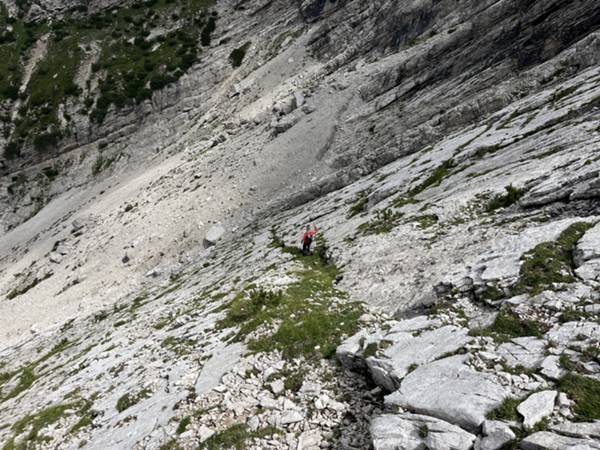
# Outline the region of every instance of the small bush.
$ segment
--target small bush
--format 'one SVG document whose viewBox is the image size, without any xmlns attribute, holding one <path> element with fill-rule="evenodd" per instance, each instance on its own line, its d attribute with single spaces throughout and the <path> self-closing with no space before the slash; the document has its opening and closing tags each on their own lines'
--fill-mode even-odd
<svg viewBox="0 0 600 450">
<path fill-rule="evenodd" d="M 498 195 L 491 199 L 486 208 L 486 212 L 492 212 L 498 209 L 502 208 L 506 208 L 518 202 L 523 196 L 525 192 L 524 190 L 516 188 L 511 185 L 505 186 L 506 194 L 502 195 Z"/>
<path fill-rule="evenodd" d="M 234 68 L 240 67 L 251 44 L 251 42 L 247 42 L 240 47 L 233 50 L 230 55 L 229 59 L 231 63 Z"/>
</svg>

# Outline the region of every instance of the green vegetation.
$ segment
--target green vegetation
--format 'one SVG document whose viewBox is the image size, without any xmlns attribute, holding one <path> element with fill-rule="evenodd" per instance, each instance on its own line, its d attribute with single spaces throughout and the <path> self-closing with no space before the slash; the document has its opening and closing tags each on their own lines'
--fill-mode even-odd
<svg viewBox="0 0 600 450">
<path fill-rule="evenodd" d="M 24 450 L 30 448 L 37 448 L 36 444 L 39 444 L 47 439 L 41 433 L 43 429 L 55 423 L 73 411 L 78 415 L 84 416 L 90 409 L 91 403 L 83 400 L 75 403 L 62 404 L 50 406 L 34 414 L 28 415 L 21 419 L 15 422 L 11 429 L 14 433 L 11 439 L 4 445 L 3 450 Z M 19 444 L 15 444 L 15 438 L 27 432 Z"/>
<path fill-rule="evenodd" d="M 165 338 L 161 344 L 162 347 L 168 349 L 173 352 L 178 356 L 183 356 L 187 355 L 191 353 L 197 340 L 185 338 L 183 337 L 179 338 L 170 336 Z"/>
<path fill-rule="evenodd" d="M 180 447 L 175 439 L 171 439 L 159 447 L 159 450 L 181 450 L 181 447 Z"/>
<path fill-rule="evenodd" d="M 248 429 L 247 425 L 243 424 L 234 424 L 228 428 L 211 436 L 210 438 L 200 445 L 199 449 L 214 450 L 230 449 L 243 450 L 246 448 L 246 441 L 255 438 L 262 438 L 276 434 L 280 434 L 283 432 L 275 427 L 266 427 L 253 432 Z"/>
<path fill-rule="evenodd" d="M 408 197 L 400 195 L 392 201 L 392 206 L 396 208 L 400 208 L 407 205 L 412 204 L 417 204 L 420 202 L 419 201 L 410 196 Z"/>
<path fill-rule="evenodd" d="M 13 132 L 6 128 L 4 133 L 11 134 L 3 156 L 9 159 L 18 158 L 24 145 L 32 145 L 42 153 L 55 148 L 62 139 L 69 136 L 71 117 L 63 105 L 70 105 L 70 99 L 82 96 L 80 114 L 87 114 L 94 123 L 102 123 L 111 107 L 120 108 L 137 104 L 151 97 L 152 93 L 179 79 L 198 59 L 198 39 L 205 45 L 210 44 L 210 36 L 216 27 L 216 12 L 209 16 L 206 11 L 214 4 L 214 0 L 145 0 L 127 7 L 115 8 L 87 17 L 75 14 L 53 23 L 26 23 L 20 18 L 9 18 L 5 6 L 0 4 L 0 30 L 6 30 L 9 23 L 13 31 L 0 31 L 0 56 L 3 61 L 0 71 L 0 103 L 21 98 L 22 102 L 18 115 L 13 121 Z M 47 51 L 36 67 L 24 91 L 19 93 L 23 77 L 23 62 L 35 43 L 41 36 L 47 36 Z M 76 84 L 77 74 L 85 61 L 97 53 L 97 60 L 91 65 L 92 77 L 98 81 L 97 91 L 89 81 L 86 86 Z"/>
<path fill-rule="evenodd" d="M 365 235 L 372 234 L 383 234 L 389 232 L 398 226 L 403 216 L 401 212 L 394 211 L 389 208 L 375 211 L 375 217 L 369 221 L 359 225 L 358 230 Z"/>
<path fill-rule="evenodd" d="M 99 155 L 96 160 L 92 166 L 92 176 L 96 176 L 102 172 L 110 167 L 116 158 L 114 157 L 106 157 L 103 155 Z"/>
<path fill-rule="evenodd" d="M 226 316 L 216 325 L 221 328 L 240 327 L 234 340 L 241 340 L 260 327 L 278 324 L 277 329 L 271 334 L 252 340 L 247 344 L 250 350 L 260 352 L 280 350 L 285 358 L 294 358 L 302 355 L 307 358 L 316 357 L 331 357 L 344 336 L 354 333 L 358 325 L 358 320 L 364 309 L 357 303 L 334 305 L 332 299 L 346 297 L 345 293 L 336 289 L 334 283 L 340 274 L 338 267 L 327 262 L 325 245 L 321 238 L 317 237 L 317 248 L 313 255 L 303 256 L 298 248 L 282 247 L 283 251 L 292 255 L 302 268 L 292 273 L 298 279 L 284 291 L 277 293 L 255 288 L 249 288 L 239 293 L 228 306 Z M 278 238 L 273 241 L 276 247 L 282 241 Z"/>
<path fill-rule="evenodd" d="M 493 197 L 489 202 L 486 207 L 486 212 L 493 212 L 501 208 L 506 208 L 516 203 L 521 199 L 525 192 L 524 190 L 513 187 L 512 184 L 505 187 L 506 194 L 499 194 Z"/>
<path fill-rule="evenodd" d="M 0 374 L 0 386 L 17 375 L 19 377 L 18 382 L 6 395 L 2 396 L 0 394 L 0 402 L 16 397 L 31 387 L 37 378 L 35 370 L 38 366 L 66 349 L 72 345 L 67 339 L 63 339 L 58 343 L 47 353 L 38 359 L 32 362 L 15 372 Z"/>
<path fill-rule="evenodd" d="M 455 167 L 455 162 L 451 159 L 445 160 L 442 164 L 435 169 L 432 174 L 428 177 L 421 183 L 415 187 L 409 192 L 409 196 L 412 197 L 422 192 L 430 187 L 439 185 L 445 177 L 449 174 L 451 169 Z"/>
<path fill-rule="evenodd" d="M 431 227 L 438 223 L 439 219 L 438 215 L 433 214 L 429 214 L 427 215 L 423 215 L 411 217 L 410 220 L 417 222 L 418 226 L 422 229 L 426 229 Z"/>
<path fill-rule="evenodd" d="M 506 342 L 516 337 L 535 336 L 540 336 L 546 331 L 544 326 L 536 321 L 520 318 L 512 311 L 505 310 L 499 312 L 494 321 L 489 327 L 480 329 L 474 329 L 469 333 L 473 336 L 488 336 L 492 337 L 498 342 Z"/>
<path fill-rule="evenodd" d="M 118 399 L 116 406 L 117 412 L 122 412 L 127 409 L 137 404 L 141 401 L 145 399 L 150 397 L 152 393 L 150 389 L 145 389 L 133 394 L 127 393 Z"/>
<path fill-rule="evenodd" d="M 518 405 L 520 404 L 522 400 L 516 398 L 506 397 L 502 403 L 499 407 L 487 414 L 487 418 L 491 420 L 498 420 L 519 421 L 519 416 L 517 410 Z"/>
<path fill-rule="evenodd" d="M 555 103 L 559 102 L 562 99 L 570 95 L 576 91 L 578 87 L 576 86 L 573 86 L 559 90 L 555 92 L 552 98 L 552 102 Z"/>
<path fill-rule="evenodd" d="M 419 426 L 418 433 L 421 438 L 424 439 L 429 435 L 429 429 L 427 425 L 428 424 L 423 424 Z"/>
<path fill-rule="evenodd" d="M 349 219 L 365 212 L 368 204 L 368 192 L 364 191 L 358 194 L 358 198 L 352 206 L 347 214 L 347 218 Z"/>
<path fill-rule="evenodd" d="M 480 292 L 478 292 L 477 297 L 481 300 L 497 301 L 505 298 L 505 293 L 496 286 L 492 285 L 488 285 Z"/>
<path fill-rule="evenodd" d="M 247 50 L 251 47 L 251 42 L 246 42 L 240 47 L 233 50 L 230 55 L 229 59 L 231 63 L 234 68 L 240 67 L 245 57 Z"/>
<path fill-rule="evenodd" d="M 190 416 L 186 416 L 182 418 L 182 419 L 179 423 L 177 428 L 176 431 L 177 434 L 183 434 L 187 429 L 191 422 L 191 418 Z"/>
<path fill-rule="evenodd" d="M 569 373 L 559 381 L 559 389 L 567 394 L 569 398 L 575 402 L 573 409 L 576 421 L 594 421 L 600 419 L 600 381 L 573 373 Z"/>
<path fill-rule="evenodd" d="M 532 295 L 538 294 L 544 290 L 550 288 L 556 283 L 571 283 L 575 281 L 573 251 L 577 243 L 592 224 L 584 222 L 578 222 L 568 227 L 559 237 L 556 241 L 542 243 L 523 255 L 518 281 L 513 288 L 513 295 L 525 293 Z"/>
</svg>

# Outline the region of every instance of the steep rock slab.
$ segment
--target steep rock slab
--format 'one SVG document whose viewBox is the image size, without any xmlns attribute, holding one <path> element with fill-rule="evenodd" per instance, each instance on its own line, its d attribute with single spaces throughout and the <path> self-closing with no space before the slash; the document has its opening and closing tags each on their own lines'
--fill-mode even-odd
<svg viewBox="0 0 600 450">
<path fill-rule="evenodd" d="M 538 368 L 544 359 L 546 346 L 545 341 L 531 337 L 523 337 L 514 339 L 510 342 L 503 344 L 498 347 L 497 352 L 510 367 L 522 366 L 531 369 Z"/>
<path fill-rule="evenodd" d="M 578 423 L 566 422 L 553 425 L 550 426 L 550 430 L 566 436 L 585 439 L 593 438 L 600 439 L 600 420 L 595 422 L 585 423 Z"/>
<path fill-rule="evenodd" d="M 385 398 L 386 404 L 400 406 L 419 413 L 430 415 L 460 426 L 468 430 L 477 430 L 484 421 L 487 413 L 499 406 L 508 393 L 494 375 L 478 372 L 466 365 L 469 359 L 469 355 L 457 355 L 437 361 L 421 367 L 412 372 L 404 378 L 400 389 Z"/>
<path fill-rule="evenodd" d="M 525 438 L 520 444 L 520 448 L 524 450 L 595 450 L 600 449 L 600 442 L 563 436 L 549 432 L 539 432 Z"/>
<path fill-rule="evenodd" d="M 475 440 L 475 436 L 456 426 L 441 420 L 427 416 L 415 414 L 406 413 L 397 415 L 393 414 L 387 414 L 376 417 L 371 424 L 371 434 L 375 450 L 419 450 L 425 448 L 432 450 L 467 450 L 471 448 Z"/>
<path fill-rule="evenodd" d="M 555 404 L 557 393 L 556 391 L 542 391 L 531 395 L 517 407 L 517 411 L 523 416 L 525 429 L 531 429 L 542 420 L 552 414 Z"/>
<path fill-rule="evenodd" d="M 386 340 L 393 342 L 391 346 L 382 351 L 382 357 L 368 357 L 366 362 L 375 382 L 389 391 L 393 391 L 400 386 L 400 381 L 409 373 L 411 366 L 420 365 L 434 361 L 444 355 L 457 351 L 473 340 L 468 335 L 468 329 L 449 325 L 444 327 L 424 332 L 415 336 L 410 332 L 392 333 L 385 336 Z"/>
</svg>

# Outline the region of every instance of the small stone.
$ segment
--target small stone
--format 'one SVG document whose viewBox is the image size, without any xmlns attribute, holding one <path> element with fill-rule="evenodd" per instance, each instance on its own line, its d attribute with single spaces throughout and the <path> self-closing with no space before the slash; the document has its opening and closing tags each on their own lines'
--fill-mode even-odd
<svg viewBox="0 0 600 450">
<path fill-rule="evenodd" d="M 277 396 L 284 392 L 285 388 L 284 383 L 282 380 L 279 379 L 275 381 L 270 383 L 270 388 L 274 395 Z"/>
</svg>

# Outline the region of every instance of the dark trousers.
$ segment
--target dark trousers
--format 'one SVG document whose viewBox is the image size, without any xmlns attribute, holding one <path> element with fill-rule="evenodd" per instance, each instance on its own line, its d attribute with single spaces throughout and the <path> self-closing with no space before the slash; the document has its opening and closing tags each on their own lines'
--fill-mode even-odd
<svg viewBox="0 0 600 450">
<path fill-rule="evenodd" d="M 307 256 L 310 254 L 310 250 L 311 244 L 310 242 L 306 243 L 307 242 L 303 243 L 303 250 L 302 248 L 303 255 Z"/>
</svg>

